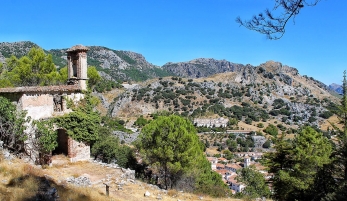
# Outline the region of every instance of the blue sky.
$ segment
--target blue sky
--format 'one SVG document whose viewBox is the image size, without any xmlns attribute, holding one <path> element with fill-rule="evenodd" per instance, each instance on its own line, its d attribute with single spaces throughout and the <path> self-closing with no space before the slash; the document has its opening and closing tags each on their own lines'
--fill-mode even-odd
<svg viewBox="0 0 347 201">
<path fill-rule="evenodd" d="M 188 61 L 197 58 L 206 58 L 225 59 L 234 63 L 251 64 L 256 66 L 269 60 L 278 61 L 298 69 L 301 75 L 307 75 L 328 84 L 335 83 L 341 83 L 343 72 L 347 67 L 347 0 L 322 0 L 316 7 L 305 7 L 294 21 L 289 21 L 285 35 L 279 40 L 269 40 L 263 35 L 246 29 L 236 24 L 235 19 L 238 15 L 244 19 L 249 19 L 254 15 L 268 8 L 272 8 L 274 0 L 142 0 L 113 0 L 38 1 L 2 0 L 0 16 L 0 42 L 31 41 L 46 49 L 66 48 L 77 44 L 106 46 L 112 49 L 133 51 L 143 54 L 150 63 L 160 66 L 168 62 Z"/>
</svg>

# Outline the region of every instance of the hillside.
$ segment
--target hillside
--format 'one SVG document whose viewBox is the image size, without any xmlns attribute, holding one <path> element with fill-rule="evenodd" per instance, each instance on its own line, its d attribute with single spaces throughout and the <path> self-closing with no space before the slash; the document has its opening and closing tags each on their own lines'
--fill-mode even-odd
<svg viewBox="0 0 347 201">
<path fill-rule="evenodd" d="M 302 76 L 298 73 L 297 69 L 285 66 L 278 62 L 269 61 L 257 67 L 246 66 L 235 72 L 229 72 L 218 74 L 205 78 L 194 79 L 190 78 L 168 77 L 149 80 L 127 89 L 117 90 L 118 96 L 102 100 L 108 102 L 108 111 L 112 116 L 122 117 L 126 119 L 133 117 L 135 119 L 141 115 L 149 115 L 164 110 L 192 118 L 219 117 L 235 118 L 250 125 L 255 125 L 261 122 L 275 121 L 279 124 L 283 124 L 287 128 L 297 128 L 305 124 L 319 127 L 332 115 L 329 111 L 338 100 L 336 97 L 332 96 L 328 88 L 322 83 L 312 78 L 306 76 Z M 109 97 L 114 91 L 107 95 Z"/>
<path fill-rule="evenodd" d="M 130 80 L 137 81 L 141 81 L 157 77 L 168 76 L 172 74 L 163 69 L 148 62 L 143 55 L 131 51 L 113 50 L 105 47 L 97 46 L 88 46 L 89 50 L 88 55 L 88 65 L 95 66 L 98 70 L 105 78 L 109 79 L 125 81 Z M 21 42 L 10 43 L 6 42 L 0 43 L 0 62 L 4 63 L 6 58 L 8 58 L 12 55 L 19 57 L 26 55 L 32 47 L 39 47 L 38 45 L 28 41 Z M 43 50 L 48 54 L 52 54 L 53 60 L 57 68 L 61 68 L 66 66 L 66 52 L 67 48 L 62 49 Z"/>
<path fill-rule="evenodd" d="M 331 92 L 332 88 L 311 77 L 300 75 L 297 69 L 290 67 L 279 62 L 269 61 L 258 66 L 238 64 L 223 60 L 200 58 L 188 62 L 168 63 L 161 67 L 156 66 L 148 62 L 141 54 L 128 51 L 114 50 L 99 46 L 89 46 L 88 59 L 88 64 L 96 66 L 100 74 L 105 78 L 120 81 L 138 81 L 137 85 L 130 85 L 122 89 L 116 89 L 105 94 L 98 94 L 102 104 L 98 107 L 103 114 L 107 113 L 115 117 L 121 117 L 133 123 L 140 115 L 149 115 L 164 110 L 192 118 L 198 118 L 215 116 L 220 117 L 234 118 L 253 126 L 260 122 L 264 122 L 274 119 L 288 127 L 296 128 L 305 124 L 319 127 L 332 115 L 329 111 L 338 100 Z M 0 43 L 0 60 L 3 62 L 12 55 L 19 57 L 24 55 L 33 47 L 38 46 L 31 42 L 16 42 L 14 43 Z M 58 69 L 66 65 L 66 49 L 44 50 L 53 55 L 53 60 Z"/>
</svg>

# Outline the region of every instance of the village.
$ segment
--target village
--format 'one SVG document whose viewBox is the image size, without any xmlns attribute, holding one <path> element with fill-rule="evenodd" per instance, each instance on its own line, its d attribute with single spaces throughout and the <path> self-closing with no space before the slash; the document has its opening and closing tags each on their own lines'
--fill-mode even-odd
<svg viewBox="0 0 347 201">
<path fill-rule="evenodd" d="M 264 149 L 262 147 L 266 140 L 267 139 L 263 136 L 252 135 L 251 137 L 254 144 L 254 151 L 242 152 L 232 152 L 233 156 L 230 160 L 224 158 L 223 150 L 220 150 L 220 154 L 213 154 L 208 152 L 212 150 L 218 149 L 218 146 L 212 146 L 211 149 L 206 150 L 206 156 L 208 160 L 211 164 L 211 169 L 221 175 L 222 179 L 232 192 L 232 194 L 241 193 L 246 186 L 244 183 L 238 181 L 237 177 L 242 168 L 252 168 L 257 171 L 263 174 L 265 181 L 271 179 L 272 174 L 268 173 L 267 169 L 258 161 L 262 159 Z M 222 118 L 212 119 L 214 118 L 206 118 L 204 119 L 194 119 L 195 126 L 200 127 L 205 127 L 209 128 L 218 127 L 226 128 L 228 124 L 228 119 Z M 256 132 L 249 130 L 228 130 L 224 133 L 235 135 L 239 139 Z M 205 136 L 212 133 L 207 132 L 200 135 L 200 136 Z M 223 132 L 216 132 L 215 135 L 223 135 Z M 210 155 L 221 156 L 219 157 L 215 157 Z"/>
</svg>

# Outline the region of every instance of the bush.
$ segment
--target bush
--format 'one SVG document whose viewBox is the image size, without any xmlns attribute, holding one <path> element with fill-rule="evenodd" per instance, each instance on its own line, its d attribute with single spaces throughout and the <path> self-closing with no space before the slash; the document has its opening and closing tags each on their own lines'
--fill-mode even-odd
<svg viewBox="0 0 347 201">
<path fill-rule="evenodd" d="M 329 111 L 325 111 L 323 112 L 319 115 L 319 116 L 325 119 L 326 119 L 330 118 L 333 114 L 333 113 Z"/>
<path fill-rule="evenodd" d="M 275 137 L 277 137 L 278 133 L 278 128 L 272 124 L 269 124 L 266 128 L 265 130 L 264 128 L 264 132 L 271 135 Z"/>
<path fill-rule="evenodd" d="M 134 125 L 140 127 L 140 128 L 146 125 L 147 123 L 148 125 L 148 122 L 143 116 L 142 114 L 134 123 Z"/>
<path fill-rule="evenodd" d="M 118 138 L 112 135 L 108 129 L 106 128 L 100 128 L 100 138 L 92 145 L 91 152 L 94 156 L 96 158 L 100 158 L 104 162 L 105 162 L 109 163 L 113 161 L 115 162 L 120 166 L 126 168 L 130 167 L 134 159 L 131 148 L 125 145 L 121 145 Z"/>
<path fill-rule="evenodd" d="M 257 126 L 259 128 L 263 128 L 264 126 L 264 124 L 262 123 L 258 123 Z"/>
</svg>

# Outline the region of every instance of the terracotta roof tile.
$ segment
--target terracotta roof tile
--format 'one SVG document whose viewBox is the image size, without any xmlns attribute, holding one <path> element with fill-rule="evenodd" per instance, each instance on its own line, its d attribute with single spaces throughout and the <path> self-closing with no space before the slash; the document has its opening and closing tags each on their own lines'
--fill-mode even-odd
<svg viewBox="0 0 347 201">
<path fill-rule="evenodd" d="M 218 163 L 217 162 L 216 167 L 225 168 L 225 165 L 220 163 Z"/>
<path fill-rule="evenodd" d="M 237 170 L 243 168 L 239 165 L 234 163 L 230 164 L 227 164 L 226 167 L 229 168 L 233 168 Z"/>
</svg>

